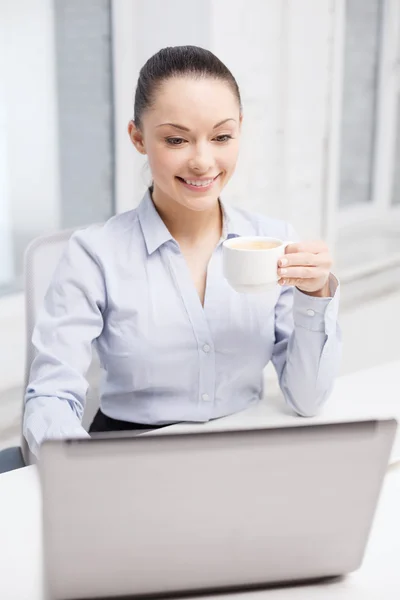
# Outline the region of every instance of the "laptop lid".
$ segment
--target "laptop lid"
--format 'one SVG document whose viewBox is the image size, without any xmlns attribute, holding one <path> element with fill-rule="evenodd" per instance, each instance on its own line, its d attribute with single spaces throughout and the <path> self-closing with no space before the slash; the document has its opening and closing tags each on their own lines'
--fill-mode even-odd
<svg viewBox="0 0 400 600">
<path fill-rule="evenodd" d="M 57 600 L 71 600 L 237 588 L 344 574 L 357 568 L 361 563 L 396 430 L 395 420 L 370 421 L 250 430 L 161 436 L 109 437 L 100 435 L 90 440 L 48 441 L 42 447 L 40 464 L 43 498 L 45 568 L 50 598 Z"/>
</svg>

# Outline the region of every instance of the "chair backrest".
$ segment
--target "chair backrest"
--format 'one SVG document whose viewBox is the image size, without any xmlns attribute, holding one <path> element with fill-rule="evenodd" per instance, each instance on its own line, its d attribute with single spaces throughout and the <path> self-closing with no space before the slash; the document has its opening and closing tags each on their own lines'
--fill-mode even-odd
<svg viewBox="0 0 400 600">
<path fill-rule="evenodd" d="M 25 300 L 26 330 L 25 386 L 22 401 L 22 415 L 24 410 L 24 399 L 25 389 L 28 384 L 31 365 L 34 357 L 34 348 L 32 342 L 32 336 L 37 317 L 53 275 L 68 241 L 75 229 L 68 229 L 39 237 L 33 240 L 26 249 L 24 257 L 24 278 Z M 26 464 L 30 464 L 34 459 L 27 446 L 25 438 L 21 435 L 21 443 L 22 451 Z"/>
</svg>

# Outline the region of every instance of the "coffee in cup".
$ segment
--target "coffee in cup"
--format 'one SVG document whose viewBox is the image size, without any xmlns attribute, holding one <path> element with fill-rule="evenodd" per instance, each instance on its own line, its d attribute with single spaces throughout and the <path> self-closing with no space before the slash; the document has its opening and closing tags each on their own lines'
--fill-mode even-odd
<svg viewBox="0 0 400 600">
<path fill-rule="evenodd" d="M 269 291 L 276 288 L 279 277 L 277 272 L 279 259 L 284 255 L 286 246 L 291 243 L 280 239 L 258 236 L 244 236 L 228 239 L 223 242 L 223 272 L 224 276 L 233 289 L 240 293 L 259 293 Z"/>
<path fill-rule="evenodd" d="M 228 247 L 240 250 L 268 250 L 280 246 L 282 242 L 273 240 L 275 241 L 259 240 L 255 239 L 247 241 L 243 241 L 239 238 L 235 238 L 231 245 Z"/>
</svg>

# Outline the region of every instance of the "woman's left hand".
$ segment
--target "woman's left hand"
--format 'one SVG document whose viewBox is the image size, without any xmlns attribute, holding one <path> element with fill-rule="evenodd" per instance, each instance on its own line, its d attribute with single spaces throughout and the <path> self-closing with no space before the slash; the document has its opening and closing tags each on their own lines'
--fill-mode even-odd
<svg viewBox="0 0 400 600">
<path fill-rule="evenodd" d="M 329 282 L 330 271 L 332 264 L 332 258 L 329 250 L 326 244 L 322 241 L 311 241 L 291 244 L 286 247 L 285 252 L 285 256 L 278 261 L 278 274 L 280 278 L 278 283 L 281 285 L 292 285 L 297 287 L 300 291 L 313 296 L 330 297 Z"/>
</svg>

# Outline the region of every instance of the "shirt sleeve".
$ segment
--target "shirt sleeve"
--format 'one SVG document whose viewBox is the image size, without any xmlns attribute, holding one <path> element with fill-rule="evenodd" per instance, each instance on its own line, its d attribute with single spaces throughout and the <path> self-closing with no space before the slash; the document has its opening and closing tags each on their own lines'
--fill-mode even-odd
<svg viewBox="0 0 400 600">
<path fill-rule="evenodd" d="M 26 390 L 23 432 L 31 452 L 38 458 L 40 443 L 49 438 L 80 437 L 89 437 L 81 424 L 88 384 L 85 377 L 92 355 L 92 343 L 101 333 L 103 326 L 103 312 L 105 307 L 106 297 L 105 287 L 101 269 L 89 242 L 92 232 L 90 228 L 73 234 L 57 267 L 48 290 L 34 330 L 32 340 L 35 350 L 35 357 L 31 366 L 29 382 Z"/>
<path fill-rule="evenodd" d="M 300 416 L 314 416 L 330 395 L 340 366 L 341 354 L 341 333 L 338 321 L 340 287 L 336 278 L 331 273 L 329 282 L 331 298 L 323 298 L 310 296 L 292 287 L 283 287 L 275 309 L 275 341 L 272 358 L 278 377 L 281 390 L 288 405 Z"/>
</svg>

